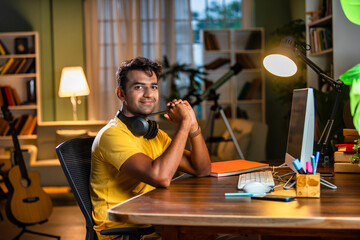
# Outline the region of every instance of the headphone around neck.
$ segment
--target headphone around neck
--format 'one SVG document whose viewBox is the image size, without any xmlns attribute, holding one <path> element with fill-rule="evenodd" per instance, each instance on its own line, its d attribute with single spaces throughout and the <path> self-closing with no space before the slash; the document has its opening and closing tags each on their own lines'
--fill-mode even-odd
<svg viewBox="0 0 360 240">
<path fill-rule="evenodd" d="M 128 117 L 126 116 L 119 110 L 116 115 L 116 117 L 122 121 L 128 128 L 132 133 L 133 135 L 138 136 L 144 136 L 144 138 L 149 139 L 155 138 L 158 132 L 158 126 L 157 122 L 150 120 L 146 120 L 143 118 L 138 116 Z"/>
</svg>

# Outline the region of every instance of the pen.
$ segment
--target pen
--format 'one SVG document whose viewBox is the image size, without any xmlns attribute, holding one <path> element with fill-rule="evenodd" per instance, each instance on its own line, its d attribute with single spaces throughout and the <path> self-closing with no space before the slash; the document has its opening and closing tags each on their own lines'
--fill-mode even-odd
<svg viewBox="0 0 360 240">
<path fill-rule="evenodd" d="M 316 157 L 315 162 L 316 166 L 315 168 L 317 171 L 317 168 L 320 156 L 320 151 L 317 151 L 316 153 Z"/>
<path fill-rule="evenodd" d="M 225 193 L 225 197 L 250 197 L 254 195 L 266 195 L 266 193 L 249 193 L 239 192 L 235 192 L 233 193 Z"/>
<path fill-rule="evenodd" d="M 298 160 L 300 159 L 296 159 L 292 162 L 294 166 L 298 173 L 303 174 L 305 174 L 305 172 L 301 165 L 300 161 Z"/>
<path fill-rule="evenodd" d="M 315 176 L 316 172 L 316 161 L 314 156 L 312 154 L 311 160 L 313 173 Z"/>
<path fill-rule="evenodd" d="M 307 161 L 306 164 L 307 173 L 313 173 L 313 169 L 311 161 Z"/>
</svg>

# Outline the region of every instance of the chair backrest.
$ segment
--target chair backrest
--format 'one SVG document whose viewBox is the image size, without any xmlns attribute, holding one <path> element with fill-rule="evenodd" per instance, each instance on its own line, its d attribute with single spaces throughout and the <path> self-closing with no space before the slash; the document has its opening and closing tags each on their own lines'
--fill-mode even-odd
<svg viewBox="0 0 360 240">
<path fill-rule="evenodd" d="M 86 220 L 86 239 L 98 239 L 94 230 L 93 231 L 94 222 L 92 218 L 92 206 L 89 187 L 90 185 L 91 159 L 91 148 L 94 138 L 93 136 L 88 138 L 77 138 L 66 141 L 60 144 L 56 148 L 56 152 L 60 162 L 63 170 L 73 193 L 82 212 Z"/>
</svg>

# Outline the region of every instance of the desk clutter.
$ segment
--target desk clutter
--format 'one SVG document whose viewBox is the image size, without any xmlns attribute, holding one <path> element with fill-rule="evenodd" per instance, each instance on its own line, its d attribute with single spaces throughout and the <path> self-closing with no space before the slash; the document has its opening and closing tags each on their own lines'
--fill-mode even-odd
<svg viewBox="0 0 360 240">
<path fill-rule="evenodd" d="M 360 141 L 360 136 L 356 129 L 343 129 L 344 143 L 335 145 L 338 148 L 336 152 L 334 152 L 334 172 L 360 173 L 360 168 L 358 164 L 354 163 L 354 158 L 353 158 L 356 153 L 356 151 L 354 148 L 355 144 L 356 146 L 356 141 Z"/>
</svg>

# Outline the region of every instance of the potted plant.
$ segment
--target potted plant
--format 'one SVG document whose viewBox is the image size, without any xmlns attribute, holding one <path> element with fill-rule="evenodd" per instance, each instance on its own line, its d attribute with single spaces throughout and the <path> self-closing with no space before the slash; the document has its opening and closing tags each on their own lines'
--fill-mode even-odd
<svg viewBox="0 0 360 240">
<path fill-rule="evenodd" d="M 164 55 L 162 63 L 163 68 L 163 72 L 160 76 L 160 79 L 165 82 L 166 82 L 167 86 L 166 91 L 162 91 L 163 97 L 166 102 L 167 102 L 173 99 L 179 99 L 177 98 L 188 99 L 192 95 L 200 94 L 202 89 L 202 84 L 207 81 L 204 77 L 207 73 L 200 70 L 200 67 L 194 68 L 188 64 L 182 64 L 178 63 L 170 64 L 167 57 Z"/>
</svg>

